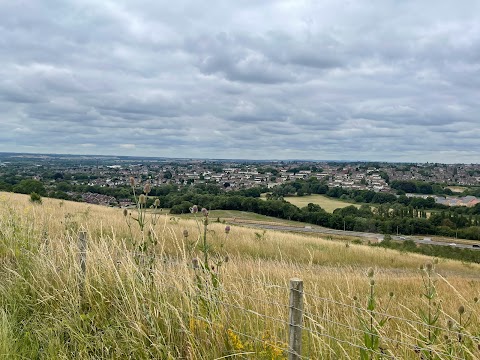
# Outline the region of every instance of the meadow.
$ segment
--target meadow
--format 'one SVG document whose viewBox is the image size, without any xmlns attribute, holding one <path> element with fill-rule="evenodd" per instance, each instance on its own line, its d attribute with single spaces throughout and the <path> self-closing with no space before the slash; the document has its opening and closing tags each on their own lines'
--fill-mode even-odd
<svg viewBox="0 0 480 360">
<path fill-rule="evenodd" d="M 456 193 L 463 193 L 466 189 L 467 191 L 468 187 L 456 186 L 450 186 L 446 188 L 449 189 L 453 192 Z"/>
<path fill-rule="evenodd" d="M 478 323 L 479 265 L 443 259 L 437 260 L 423 256 L 308 236 L 269 231 L 259 236 L 255 230 L 216 222 L 200 212 L 191 219 L 160 214 L 154 218 L 147 213 L 141 230 L 136 212 L 44 198 L 41 204 L 31 203 L 28 196 L 0 193 L 0 355 L 9 359 L 288 359 L 289 280 L 296 276 L 304 281 L 304 322 L 302 359 L 478 359 Z M 82 272 L 78 241 L 80 232 L 87 233 L 86 272 Z"/>
<path fill-rule="evenodd" d="M 320 205 L 325 211 L 332 213 L 336 208 L 342 208 L 353 205 L 359 209 L 360 205 L 351 203 L 333 198 L 321 195 L 315 194 L 313 195 L 309 195 L 298 197 L 300 196 L 292 196 L 284 197 L 285 200 L 295 205 L 300 208 L 304 207 L 311 203 Z"/>
</svg>

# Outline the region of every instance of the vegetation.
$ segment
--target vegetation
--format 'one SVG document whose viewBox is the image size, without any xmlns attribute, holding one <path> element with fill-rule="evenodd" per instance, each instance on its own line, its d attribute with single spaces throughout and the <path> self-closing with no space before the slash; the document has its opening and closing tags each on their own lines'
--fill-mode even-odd
<svg viewBox="0 0 480 360">
<path fill-rule="evenodd" d="M 423 272 L 417 266 L 433 261 L 422 255 L 404 253 L 394 250 L 370 247 L 290 234 L 267 232 L 259 240 L 253 229 L 232 226 L 226 238 L 224 223 L 204 222 L 207 217 L 203 212 L 198 221 L 161 215 L 155 225 L 147 218 L 156 214 L 146 213 L 144 233 L 158 241 L 148 250 L 155 253 L 154 265 L 149 272 L 144 272 L 146 264 L 136 261 L 136 248 L 131 239 L 142 239 L 142 229 L 137 225 L 129 227 L 122 210 L 44 198 L 41 206 L 32 205 L 28 196 L 3 194 L 0 200 L 0 352 L 4 358 L 54 359 L 110 359 L 115 358 L 210 359 L 243 357 L 253 359 L 286 359 L 288 304 L 288 280 L 295 276 L 304 279 L 305 308 L 304 352 L 311 358 L 323 357 L 357 359 L 361 348 L 373 356 L 385 351 L 403 359 L 416 359 L 421 340 L 419 333 L 422 316 L 428 309 L 420 297 Z M 449 342 L 421 345 L 439 359 L 461 358 L 473 359 L 479 356 L 473 330 L 479 326 L 475 298 L 480 290 L 477 278 L 480 265 L 440 259 L 435 272 L 435 300 L 441 303 L 436 324 L 442 327 L 438 339 L 448 336 Z M 88 233 L 84 296 L 79 290 L 79 267 L 77 235 L 80 228 Z M 392 290 L 396 300 L 388 307 L 389 319 L 379 326 L 386 308 L 378 305 L 390 302 Z M 366 285 L 364 275 L 372 265 L 375 270 L 375 283 Z M 359 302 L 367 294 L 367 307 Z M 365 335 L 370 337 L 372 346 L 365 343 Z M 222 259 L 222 266 L 215 266 L 216 259 Z M 219 282 L 214 286 L 211 274 Z M 366 321 L 363 327 L 359 315 Z"/>
<path fill-rule="evenodd" d="M 33 203 L 42 203 L 42 199 L 40 195 L 34 192 L 33 191 L 30 195 L 30 201 Z"/>
<path fill-rule="evenodd" d="M 433 194 L 446 195 L 452 195 L 453 191 L 448 187 L 444 187 L 438 184 L 433 184 L 422 181 L 413 181 L 399 180 L 395 180 L 390 183 L 390 187 L 400 191 L 404 194 L 405 193 Z"/>
</svg>

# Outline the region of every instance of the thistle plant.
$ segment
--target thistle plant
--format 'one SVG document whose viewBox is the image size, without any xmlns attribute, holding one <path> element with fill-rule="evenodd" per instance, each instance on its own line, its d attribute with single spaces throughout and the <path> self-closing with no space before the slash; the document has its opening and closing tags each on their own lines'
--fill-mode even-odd
<svg viewBox="0 0 480 360">
<path fill-rule="evenodd" d="M 366 309 L 361 308 L 358 302 L 358 298 L 354 296 L 354 301 L 356 302 L 357 314 L 363 334 L 363 343 L 360 349 L 360 359 L 363 360 L 382 359 L 384 355 L 388 355 L 387 350 L 382 348 L 380 345 L 380 330 L 386 323 L 389 319 L 389 317 L 385 315 L 378 319 L 377 303 L 376 299 L 375 286 L 374 271 L 372 267 L 367 270 L 367 276 L 369 279 L 369 291 L 367 299 L 367 305 Z M 385 307 L 381 312 L 384 314 L 386 313 L 394 296 L 393 292 L 390 292 L 388 301 Z"/>
<path fill-rule="evenodd" d="M 437 298 L 435 271 L 436 260 L 434 263 L 428 263 L 420 267 L 422 274 L 423 291 L 422 296 L 423 302 L 426 308 L 419 310 L 420 319 L 424 325 L 425 330 L 425 334 L 419 334 L 418 342 L 419 350 L 423 359 L 430 360 L 438 359 L 438 356 L 432 350 L 435 345 L 439 343 L 441 329 L 438 325 L 441 311 L 441 305 Z"/>
<path fill-rule="evenodd" d="M 151 187 L 150 183 L 146 183 L 143 189 L 143 192 L 137 196 L 135 179 L 131 176 L 130 180 L 130 184 L 132 188 L 135 205 L 135 213 L 134 215 L 126 209 L 124 209 L 124 215 L 130 233 L 130 237 L 134 250 L 134 257 L 137 265 L 144 265 L 148 269 L 150 274 L 152 274 L 155 264 L 156 253 L 155 252 L 155 247 L 158 243 L 158 240 L 154 230 L 159 218 L 158 210 L 160 205 L 160 201 L 157 197 L 154 201 L 152 206 L 153 212 L 149 214 L 147 208 Z M 132 223 L 137 223 L 140 230 L 141 236 L 140 241 L 137 240 L 132 231 Z"/>
<path fill-rule="evenodd" d="M 196 215 L 199 213 L 198 206 L 194 205 L 190 210 L 194 217 L 199 231 L 199 235 L 196 242 L 190 248 L 192 253 L 198 245 L 202 254 L 203 262 L 195 257 L 192 262 L 192 267 L 195 271 L 196 284 L 199 291 L 199 297 L 200 301 L 204 306 L 208 315 L 211 315 L 211 310 L 210 301 L 215 297 L 220 284 L 220 269 L 223 264 L 229 260 L 228 256 L 222 256 L 221 251 L 230 231 L 230 226 L 226 225 L 224 240 L 221 242 L 219 251 L 213 252 L 211 246 L 207 240 L 209 231 L 208 227 L 209 223 L 209 212 L 206 208 L 202 208 L 200 212 L 202 216 L 200 221 Z M 189 236 L 188 231 L 184 231 L 183 235 L 186 239 Z"/>
<path fill-rule="evenodd" d="M 200 234 L 195 243 L 190 243 L 189 247 L 193 252 L 200 242 L 199 250 L 202 252 L 203 261 L 202 268 L 205 270 L 214 270 L 223 264 L 227 260 L 228 262 L 228 257 L 222 257 L 221 252 L 224 246 L 226 240 L 231 229 L 228 224 L 225 228 L 225 236 L 222 242 L 221 241 L 219 251 L 213 252 L 211 246 L 207 240 L 209 231 L 208 227 L 209 223 L 209 212 L 206 208 L 202 208 L 200 212 L 203 215 L 201 220 L 198 219 L 197 214 L 199 213 L 197 205 L 192 206 L 189 211 L 193 214 Z M 186 239 L 189 236 L 188 231 L 185 230 L 183 235 Z M 211 254 L 213 258 L 211 259 L 212 265 L 209 261 Z"/>
<path fill-rule="evenodd" d="M 467 330 L 472 321 L 473 310 L 467 310 L 464 305 L 460 305 L 457 310 L 457 318 L 452 317 L 447 320 L 447 325 L 448 333 L 444 335 L 444 337 L 447 347 L 447 353 L 453 357 L 460 357 L 463 359 L 473 359 L 478 358 L 469 350 L 479 346 L 475 346 L 473 337 L 469 336 Z M 479 300 L 476 296 L 473 300 L 473 305 L 477 304 Z"/>
</svg>

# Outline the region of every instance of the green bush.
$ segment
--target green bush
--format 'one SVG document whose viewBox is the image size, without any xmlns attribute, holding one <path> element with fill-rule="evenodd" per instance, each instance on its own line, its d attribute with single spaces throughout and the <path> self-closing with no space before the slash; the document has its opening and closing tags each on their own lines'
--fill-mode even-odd
<svg viewBox="0 0 480 360">
<path fill-rule="evenodd" d="M 33 203 L 37 203 L 41 204 L 42 203 L 42 199 L 40 195 L 35 192 L 32 192 L 30 195 L 30 201 Z"/>
</svg>

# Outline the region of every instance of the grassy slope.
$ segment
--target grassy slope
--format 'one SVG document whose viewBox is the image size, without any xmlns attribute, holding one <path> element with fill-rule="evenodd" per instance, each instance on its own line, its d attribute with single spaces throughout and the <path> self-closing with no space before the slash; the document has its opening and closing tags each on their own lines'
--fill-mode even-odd
<svg viewBox="0 0 480 360">
<path fill-rule="evenodd" d="M 358 209 L 361 205 L 346 202 L 340 200 L 334 199 L 321 195 L 316 194 L 314 195 L 310 195 L 299 197 L 295 196 L 291 197 L 285 197 L 285 200 L 295 205 L 300 208 L 307 206 L 310 203 L 318 204 L 325 210 L 328 212 L 333 213 L 334 210 L 338 208 L 343 208 L 352 205 L 356 206 Z"/>
<path fill-rule="evenodd" d="M 456 186 L 450 186 L 446 188 L 450 189 L 452 192 L 457 193 L 462 193 L 464 191 L 468 189 L 468 187 Z"/>
<path fill-rule="evenodd" d="M 286 233 L 268 232 L 260 241 L 252 229 L 233 226 L 227 239 L 222 224 L 212 223 L 209 227 L 209 241 L 212 253 L 222 257 L 228 254 L 230 261 L 222 266 L 221 275 L 223 287 L 222 302 L 212 305 L 215 314 L 211 320 L 199 320 L 206 316 L 197 299 L 199 291 L 195 283 L 195 272 L 187 266 L 195 256 L 201 257 L 201 253 L 193 248 L 199 229 L 195 220 L 162 216 L 153 233 L 158 238 L 157 255 L 158 264 L 154 276 L 154 288 L 143 277 L 133 259 L 128 239 L 130 234 L 121 210 L 48 199 L 41 205 L 32 205 L 26 196 L 11 194 L 0 194 L 0 349 L 1 354 L 29 358 L 72 358 L 72 352 L 75 358 L 146 358 L 151 356 L 159 358 L 213 359 L 229 352 L 256 351 L 250 358 L 261 359 L 261 350 L 247 344 L 248 337 L 236 334 L 243 347 L 235 345 L 235 333 L 224 334 L 226 328 L 260 338 L 268 336 L 282 343 L 286 338 L 286 325 L 275 319 L 287 319 L 288 280 L 295 276 L 305 280 L 306 310 L 311 313 L 328 315 L 331 321 L 358 327 L 355 313 L 349 309 L 320 299 L 325 298 L 352 304 L 352 296 L 360 296 L 362 304 L 368 290 L 367 268 L 371 266 L 376 269 L 378 303 L 385 304 L 390 291 L 394 291 L 397 305 L 390 308 L 389 313 L 418 320 L 418 309 L 423 306 L 419 295 L 422 291 L 418 265 L 431 260 L 426 257 L 357 245 L 346 247 L 344 243 Z M 470 300 L 480 292 L 477 276 L 480 266 L 441 259 L 437 269 L 446 277 L 438 279 L 438 292 L 441 296 L 443 311 L 455 317 L 459 303 L 471 311 Z M 86 294 L 82 302 L 77 289 L 78 258 L 76 232 L 80 228 L 85 228 L 90 236 L 87 266 Z M 315 336 L 308 344 L 310 353 L 345 358 L 358 358 L 358 352 L 352 347 L 342 348 L 341 343 Z M 322 323 L 329 334 L 358 344 L 361 334 L 332 323 Z M 384 333 L 390 337 L 401 335 L 406 342 L 412 335 L 411 326 L 400 322 L 392 322 Z M 410 349 L 401 347 L 395 350 L 399 358 L 414 358 Z M 247 308 L 270 317 L 265 318 L 237 309 Z M 140 232 L 134 227 L 133 236 L 139 238 Z M 181 236 L 185 228 L 190 234 L 188 238 Z M 318 331 L 320 325 L 309 323 Z M 264 284 L 278 284 L 279 288 Z"/>
</svg>

